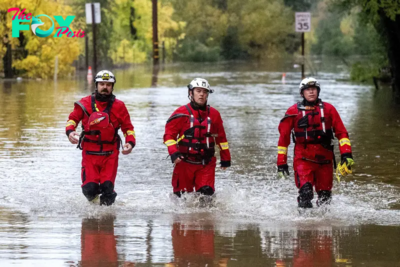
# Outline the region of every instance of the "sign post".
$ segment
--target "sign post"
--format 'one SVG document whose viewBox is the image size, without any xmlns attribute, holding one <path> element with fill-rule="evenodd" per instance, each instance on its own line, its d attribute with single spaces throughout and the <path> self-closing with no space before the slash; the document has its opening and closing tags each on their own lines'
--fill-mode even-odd
<svg viewBox="0 0 400 267">
<path fill-rule="evenodd" d="M 311 28 L 311 13 L 309 12 L 296 12 L 295 15 L 295 31 L 297 32 L 301 32 L 302 56 L 302 64 L 301 62 L 302 70 L 302 79 L 306 78 L 305 77 L 304 72 L 304 60 L 305 62 L 304 55 L 304 48 L 305 44 L 304 35 L 305 32 L 310 32 Z"/>
<path fill-rule="evenodd" d="M 86 18 L 86 23 L 88 24 L 92 24 L 93 42 L 93 69 L 94 73 L 96 73 L 97 67 L 97 60 L 96 39 L 96 24 L 100 24 L 101 20 L 101 16 L 100 3 L 87 3 L 85 4 Z"/>
<path fill-rule="evenodd" d="M 153 34 L 153 65 L 158 66 L 159 62 L 159 54 L 158 35 L 158 19 L 157 12 L 158 14 L 157 7 L 157 0 L 152 0 L 152 14 Z"/>
</svg>

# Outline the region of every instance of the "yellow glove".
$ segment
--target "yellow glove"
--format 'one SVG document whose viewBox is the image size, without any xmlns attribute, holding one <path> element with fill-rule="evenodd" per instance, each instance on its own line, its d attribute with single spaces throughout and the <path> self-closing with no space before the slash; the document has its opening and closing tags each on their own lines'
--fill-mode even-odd
<svg viewBox="0 0 400 267">
<path fill-rule="evenodd" d="M 341 176 L 344 177 L 348 175 L 348 174 L 352 174 L 352 167 L 355 164 L 353 159 L 351 158 L 353 157 L 342 156 L 342 160 L 340 164 L 337 166 L 336 173 L 336 177 L 339 183 L 340 181 L 340 177 Z M 341 175 L 339 177 L 339 173 Z"/>
</svg>

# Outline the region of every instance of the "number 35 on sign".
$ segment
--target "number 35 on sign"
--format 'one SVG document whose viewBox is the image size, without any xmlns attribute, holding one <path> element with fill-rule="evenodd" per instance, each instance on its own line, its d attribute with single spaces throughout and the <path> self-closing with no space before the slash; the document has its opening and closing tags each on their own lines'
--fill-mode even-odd
<svg viewBox="0 0 400 267">
<path fill-rule="evenodd" d="M 295 15 L 295 28 L 296 32 L 309 32 L 311 28 L 311 13 L 307 12 L 296 12 Z"/>
</svg>

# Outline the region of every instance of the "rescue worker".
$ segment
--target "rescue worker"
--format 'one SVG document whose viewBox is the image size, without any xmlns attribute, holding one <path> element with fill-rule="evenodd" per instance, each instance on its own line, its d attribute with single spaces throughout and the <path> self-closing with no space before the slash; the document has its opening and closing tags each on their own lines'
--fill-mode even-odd
<svg viewBox="0 0 400 267">
<path fill-rule="evenodd" d="M 174 259 L 170 266 L 215 266 L 214 259 L 215 261 L 215 237 L 214 224 L 209 224 L 203 225 L 205 221 L 200 228 L 196 220 L 187 223 L 180 221 L 173 223 L 171 234 Z"/>
<path fill-rule="evenodd" d="M 190 103 L 180 107 L 174 112 L 167 121 L 165 128 L 164 140 L 164 144 L 168 147 L 168 151 L 175 166 L 173 172 L 172 180 L 173 192 L 179 197 L 186 192 L 193 192 L 193 188 L 203 196 L 212 196 L 214 192 L 216 160 L 215 153 L 215 146 L 220 147 L 221 167 L 224 170 L 231 165 L 231 158 L 228 143 L 220 114 L 216 109 L 207 105 L 208 95 L 214 91 L 210 86 L 207 80 L 200 78 L 195 78 L 188 86 L 188 96 Z M 207 198 L 200 198 L 200 200 Z"/>
<path fill-rule="evenodd" d="M 82 168 L 81 172 L 82 186 L 82 191 L 84 195 L 89 201 L 93 201 L 100 196 L 100 205 L 113 205 L 117 194 L 114 190 L 114 186 L 118 165 L 118 158 L 121 141 L 118 131 L 120 127 L 125 136 L 125 144 L 123 147 L 122 154 L 126 155 L 130 153 L 135 145 L 135 137 L 134 128 L 131 122 L 129 113 L 124 103 L 116 98 L 113 92 L 116 79 L 113 73 L 107 70 L 102 70 L 96 74 L 94 80 L 96 89 L 93 94 L 85 97 L 74 103 L 74 109 L 70 115 L 66 127 L 66 133 L 71 144 L 77 144 L 82 151 Z M 80 136 L 75 130 L 80 121 L 82 121 L 82 132 Z"/>
<path fill-rule="evenodd" d="M 293 247 L 294 251 L 292 252 L 293 258 L 290 266 L 295 267 L 313 266 L 324 267 L 329 267 L 336 266 L 334 256 L 336 254 L 334 251 L 334 240 L 333 240 L 331 230 L 319 231 L 321 230 L 297 230 L 297 242 L 294 243 Z"/>
<path fill-rule="evenodd" d="M 89 266 L 107 266 L 114 267 L 121 266 L 118 261 L 117 242 L 117 238 L 114 232 L 114 222 L 115 218 L 111 216 L 103 216 L 99 218 L 86 218 L 82 219 L 81 238 L 81 261 L 80 263 L 82 267 Z"/>
<path fill-rule="evenodd" d="M 299 87 L 300 94 L 303 98 L 303 101 L 297 103 L 289 108 L 279 125 L 280 138 L 278 144 L 278 155 L 277 159 L 278 171 L 278 176 L 282 178 L 289 174 L 287 162 L 287 153 L 290 142 L 291 134 L 295 144 L 294 151 L 294 162 L 293 166 L 296 186 L 299 188 L 298 205 L 301 208 L 312 208 L 313 186 L 318 195 L 317 205 L 329 204 L 331 200 L 331 193 L 333 182 L 333 169 L 334 157 L 332 141 L 334 134 L 339 141 L 339 145 L 341 157 L 341 165 L 347 166 L 349 171 L 354 163 L 352 155 L 351 145 L 347 131 L 336 109 L 330 104 L 319 99 L 320 90 L 320 85 L 316 79 L 310 77 L 302 80 Z"/>
</svg>

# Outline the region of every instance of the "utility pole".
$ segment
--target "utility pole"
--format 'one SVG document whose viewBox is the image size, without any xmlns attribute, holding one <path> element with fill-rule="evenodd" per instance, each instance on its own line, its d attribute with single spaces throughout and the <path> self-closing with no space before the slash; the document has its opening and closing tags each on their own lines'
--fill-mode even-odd
<svg viewBox="0 0 400 267">
<path fill-rule="evenodd" d="M 162 44 L 162 64 L 166 63 L 165 62 L 166 54 L 165 44 L 165 41 L 163 41 Z"/>
<path fill-rule="evenodd" d="M 96 73 L 97 73 L 97 58 L 96 41 L 96 33 L 95 12 L 95 8 L 93 3 L 91 4 L 92 16 L 92 22 L 93 46 L 93 72 Z"/>
<path fill-rule="evenodd" d="M 158 65 L 159 63 L 159 56 L 158 37 L 158 26 L 157 7 L 157 0 L 152 0 L 152 15 L 153 33 L 153 65 Z"/>
<path fill-rule="evenodd" d="M 306 78 L 305 77 L 305 73 L 304 75 L 305 70 L 304 66 L 305 62 L 304 63 L 305 59 L 304 55 L 305 45 L 305 39 L 304 37 L 305 33 L 303 32 L 301 33 L 301 37 L 302 53 L 302 62 L 301 66 L 302 72 L 302 79 Z"/>
<path fill-rule="evenodd" d="M 89 66 L 89 50 L 88 41 L 88 37 L 89 36 L 85 35 L 85 69 L 87 70 Z"/>
</svg>

